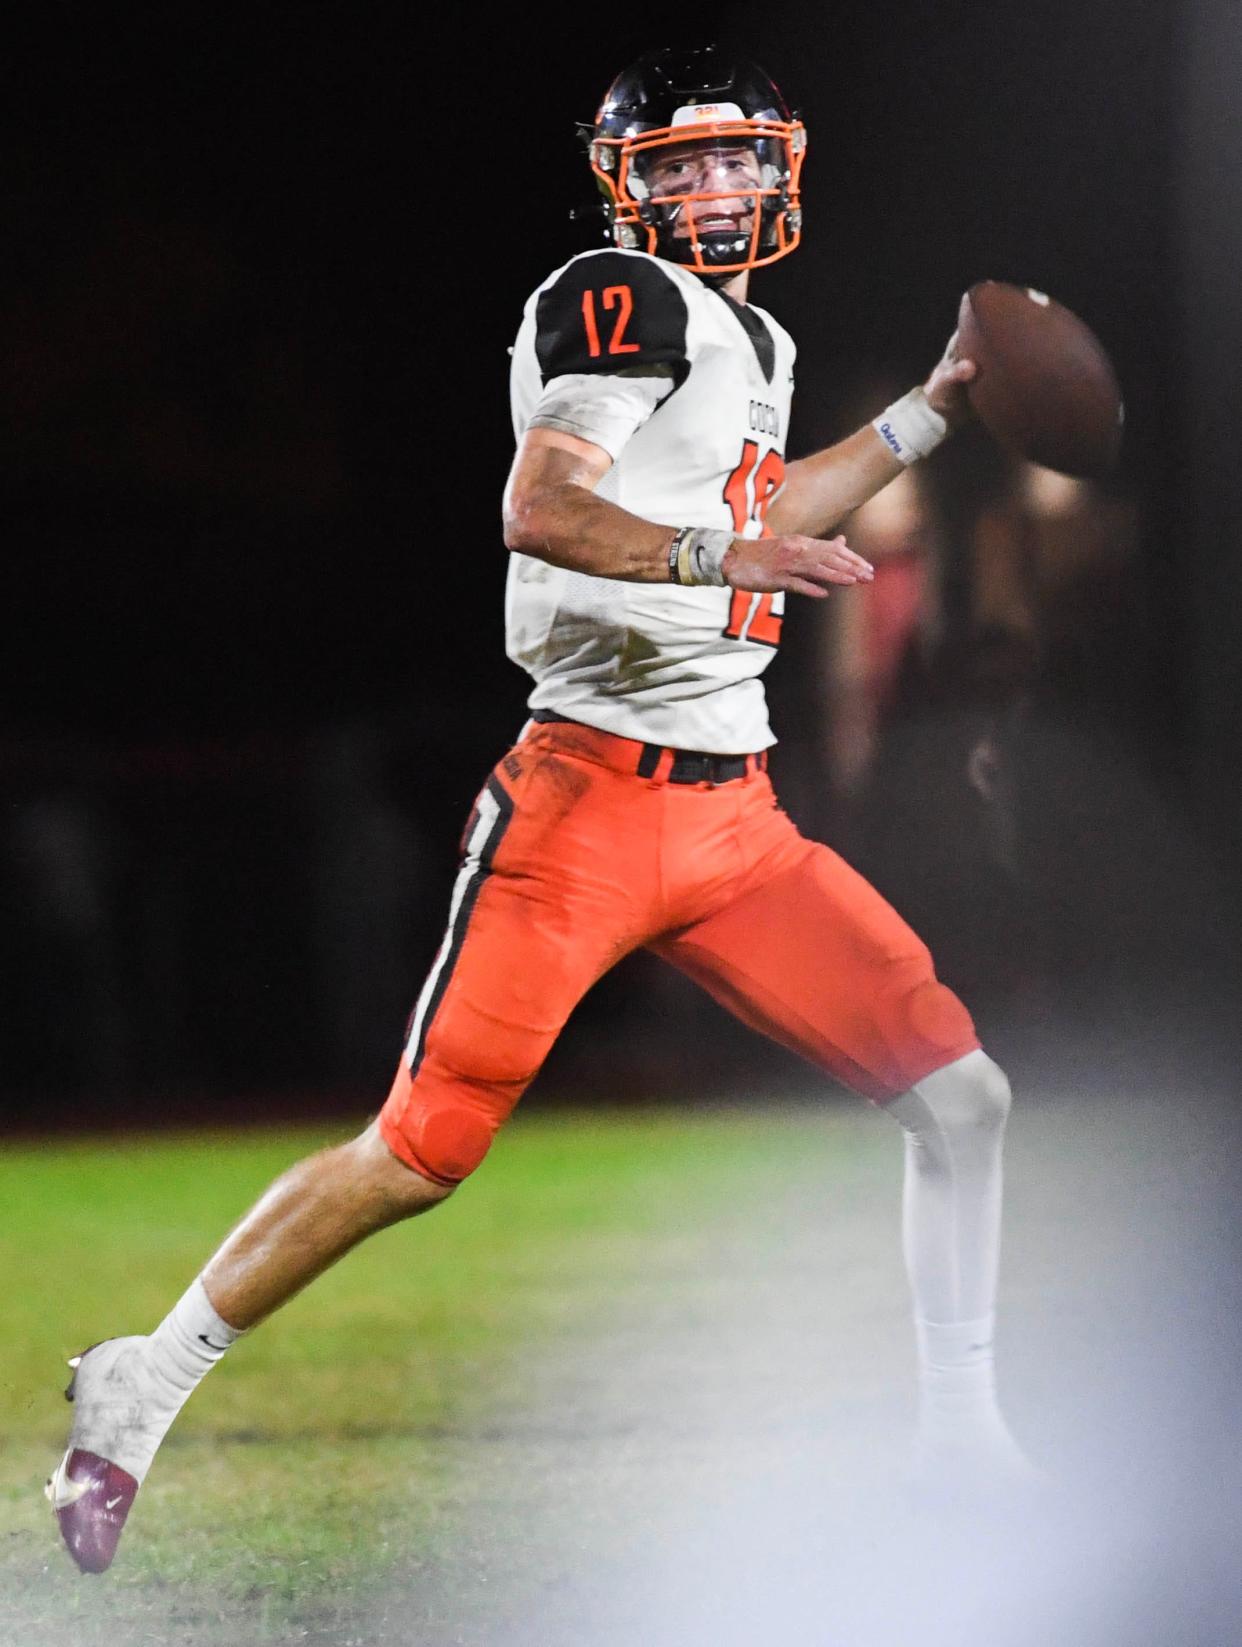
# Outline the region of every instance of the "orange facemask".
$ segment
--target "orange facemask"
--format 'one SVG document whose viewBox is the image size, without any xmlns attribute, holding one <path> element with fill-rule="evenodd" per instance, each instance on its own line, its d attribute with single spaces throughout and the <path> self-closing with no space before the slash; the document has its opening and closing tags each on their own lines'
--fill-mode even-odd
<svg viewBox="0 0 1242 1647">
<path fill-rule="evenodd" d="M 660 255 L 705 275 L 730 274 L 770 264 L 792 251 L 801 241 L 800 173 L 807 139 L 802 122 L 743 116 L 736 109 L 703 105 L 678 110 L 674 124 L 621 137 L 594 137 L 589 146 L 592 170 L 608 207 L 614 241 L 619 246 Z M 674 161 L 679 155 L 689 161 L 700 155 L 700 162 L 679 179 Z M 721 161 L 745 153 L 750 164 L 726 166 Z M 721 207 L 718 216 L 709 210 L 713 202 Z"/>
</svg>

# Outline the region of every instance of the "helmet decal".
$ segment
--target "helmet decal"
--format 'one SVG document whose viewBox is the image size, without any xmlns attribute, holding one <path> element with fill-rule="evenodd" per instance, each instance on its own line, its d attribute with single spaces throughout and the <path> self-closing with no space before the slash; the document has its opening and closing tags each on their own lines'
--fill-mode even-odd
<svg viewBox="0 0 1242 1647">
<path fill-rule="evenodd" d="M 683 105 L 674 111 L 671 123 L 673 127 L 710 121 L 746 119 L 742 109 L 733 103 L 706 103 Z"/>
</svg>

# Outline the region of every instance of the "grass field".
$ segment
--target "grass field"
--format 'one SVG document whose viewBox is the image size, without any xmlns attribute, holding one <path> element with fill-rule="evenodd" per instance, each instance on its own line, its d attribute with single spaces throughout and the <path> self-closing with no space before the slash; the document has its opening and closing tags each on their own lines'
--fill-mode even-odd
<svg viewBox="0 0 1242 1647">
<path fill-rule="evenodd" d="M 642 1644 L 910 1640 L 825 1613 L 824 1575 L 881 1558 L 893 1530 L 867 1523 L 901 1454 L 913 1399 L 898 1233 L 900 1150 L 895 1128 L 860 1105 L 818 1108 L 543 1115 L 514 1122 L 478 1177 L 437 1214 L 374 1239 L 232 1353 L 188 1406 L 142 1491 L 114 1569 L 100 1580 L 79 1577 L 62 1550 L 39 1489 L 64 1440 L 64 1357 L 100 1336 L 152 1326 L 226 1227 L 282 1166 L 331 1137 L 323 1129 L 28 1145 L 0 1156 L 0 1194 L 8 1235 L 0 1257 L 5 1334 L 0 1353 L 0 1642 L 5 1647 L 294 1644 Z M 1128 1111 L 1123 1152 L 1115 1111 L 1096 1105 L 1081 1151 L 1063 1149 L 1065 1113 L 1032 1111 L 1012 1124 L 1002 1366 L 1011 1414 L 1047 1462 L 1076 1469 L 1150 1450 L 1151 1390 L 1132 1367 L 1166 1348 L 1165 1325 L 1183 1330 L 1187 1246 L 1166 1236 L 1194 1216 L 1195 1156 L 1165 1162 L 1177 1129 L 1164 1106 Z M 1156 1535 L 1148 1513 L 1127 1520 L 1116 1571 L 1145 1570 Z M 1154 1224 L 1140 1214 L 1143 1194 L 1177 1215 Z M 1055 1545 L 1038 1573 L 1063 1567 L 1067 1546 Z M 956 1612 L 943 1639 L 968 1639 Z M 1216 1391 L 1214 1361 L 1198 1382 Z"/>
</svg>

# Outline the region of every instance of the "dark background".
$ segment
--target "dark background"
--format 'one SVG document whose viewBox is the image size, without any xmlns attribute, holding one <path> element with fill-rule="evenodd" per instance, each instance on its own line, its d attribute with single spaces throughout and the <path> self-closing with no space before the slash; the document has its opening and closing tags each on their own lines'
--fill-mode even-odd
<svg viewBox="0 0 1242 1647">
<path fill-rule="evenodd" d="M 1009 754 L 1024 850 L 1020 875 L 987 864 L 987 825 L 963 777 L 970 742 L 1017 690 L 984 668 L 969 618 L 970 558 L 950 551 L 944 568 L 947 629 L 936 668 L 889 728 L 870 797 L 849 825 L 852 855 L 916 923 L 1016 1070 L 1051 1060 L 1228 1082 L 1233 1056 L 1239 688 L 1237 202 L 1242 153 L 1230 105 L 1239 61 L 1237 14 L 1222 3 L 947 4 L 602 12 L 568 8 L 430 18 L 365 7 L 232 14 L 194 3 L 122 22 L 54 10 L 16 65 L 3 298 L 8 370 L 0 781 L 5 993 L 0 1079 L 10 1123 L 253 1112 L 379 1101 L 444 919 L 459 829 L 482 778 L 523 723 L 524 678 L 504 660 L 499 499 L 511 453 L 506 354 L 529 290 L 600 231 L 568 214 L 592 195 L 572 122 L 588 118 L 616 69 L 651 45 L 719 38 L 762 61 L 808 121 L 804 247 L 752 285 L 800 342 L 793 456 L 846 433 L 867 383 L 918 381 L 940 353 L 965 286 L 990 276 L 1043 286 L 1088 318 L 1113 355 L 1127 397 L 1127 450 L 1111 489 L 1141 523 L 1122 584 L 1085 592 L 1076 650 L 1027 672 Z M 637 957 L 583 1005 L 539 1091 L 677 1093 L 738 1078 L 759 1091 L 806 1077 Z M 830 836 L 841 815 L 824 769 L 811 614 L 798 609 L 768 678 L 781 742 L 774 773 L 795 817 Z M 934 460 L 949 544 L 962 544 L 1003 470 L 974 431 Z"/>
</svg>

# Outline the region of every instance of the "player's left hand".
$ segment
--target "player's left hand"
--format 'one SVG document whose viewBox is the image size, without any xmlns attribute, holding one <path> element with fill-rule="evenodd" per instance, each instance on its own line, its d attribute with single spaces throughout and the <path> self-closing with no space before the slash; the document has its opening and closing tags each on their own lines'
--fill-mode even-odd
<svg viewBox="0 0 1242 1647">
<path fill-rule="evenodd" d="M 976 375 L 977 369 L 975 361 L 958 356 L 958 335 L 956 330 L 949 339 L 944 354 L 923 384 L 924 393 L 930 406 L 945 419 L 952 430 L 973 418 L 974 413 L 967 396 L 966 386 Z"/>
</svg>

